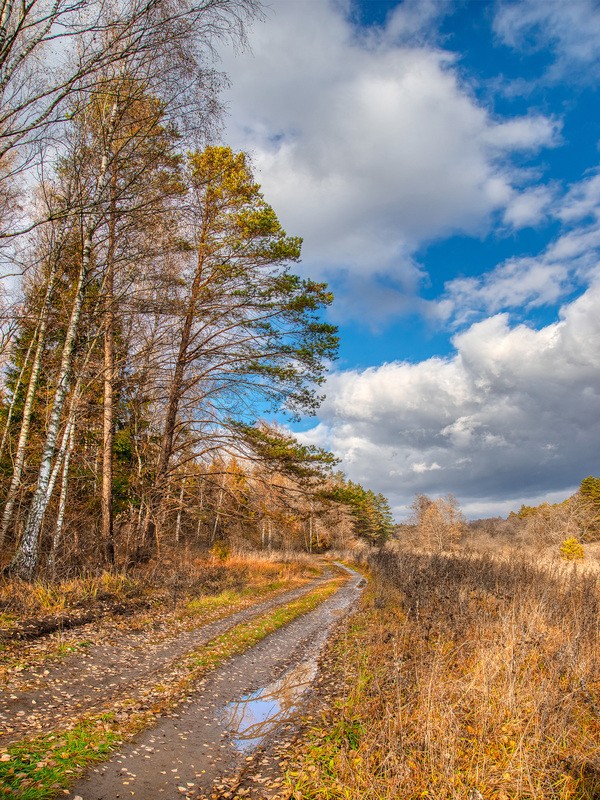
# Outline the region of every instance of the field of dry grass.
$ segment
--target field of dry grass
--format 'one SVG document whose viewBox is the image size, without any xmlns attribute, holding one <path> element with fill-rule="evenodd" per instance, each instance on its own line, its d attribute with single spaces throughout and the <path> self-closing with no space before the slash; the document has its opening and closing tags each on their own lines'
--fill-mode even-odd
<svg viewBox="0 0 600 800">
<path fill-rule="evenodd" d="M 433 798 L 437 800 L 551 800 L 598 800 L 600 796 L 600 591 L 597 573 L 568 565 L 539 566 L 525 560 L 452 555 L 382 552 L 371 561 L 372 579 L 362 607 L 338 638 L 327 689 L 334 695 L 289 774 L 289 797 L 370 800 Z"/>
<path fill-rule="evenodd" d="M 248 594 L 289 588 L 315 576 L 319 571 L 314 562 L 301 554 L 274 553 L 225 553 L 193 557 L 174 554 L 161 560 L 138 567 L 126 574 L 110 572 L 61 580 L 39 580 L 32 583 L 15 578 L 0 578 L 0 634 L 10 635 L 21 623 L 27 623 L 34 632 L 39 621 L 40 633 L 49 632 L 54 624 L 64 627 L 107 614 L 140 612 L 180 607 L 188 612 L 191 604 L 203 598 L 215 598 L 225 593 Z"/>
</svg>

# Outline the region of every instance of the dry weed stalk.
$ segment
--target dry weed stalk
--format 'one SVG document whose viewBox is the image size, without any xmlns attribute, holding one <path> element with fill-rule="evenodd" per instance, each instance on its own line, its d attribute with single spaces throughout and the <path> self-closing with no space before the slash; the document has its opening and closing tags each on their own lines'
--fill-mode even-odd
<svg viewBox="0 0 600 800">
<path fill-rule="evenodd" d="M 338 735 L 328 734 L 308 752 L 309 767 L 301 771 L 298 786 L 304 798 L 434 798 L 444 800 L 481 796 L 487 800 L 560 799 L 596 800 L 600 795 L 600 670 L 599 623 L 600 595 L 597 576 L 572 569 L 547 571 L 529 563 L 476 557 L 438 556 L 383 551 L 370 562 L 375 575 L 374 600 L 359 615 L 340 644 L 341 720 L 337 709 L 327 723 L 337 727 Z M 352 739 L 345 733 L 350 727 L 359 733 Z"/>
</svg>

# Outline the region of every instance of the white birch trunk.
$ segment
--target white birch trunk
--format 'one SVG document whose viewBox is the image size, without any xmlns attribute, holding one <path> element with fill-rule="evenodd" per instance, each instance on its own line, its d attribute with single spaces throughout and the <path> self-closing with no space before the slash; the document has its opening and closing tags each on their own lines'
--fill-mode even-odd
<svg viewBox="0 0 600 800">
<path fill-rule="evenodd" d="M 13 6 L 12 0 L 8 0 L 4 3 L 0 17 L 0 53 L 4 46 L 7 36 L 7 30 L 11 15 Z"/>
<path fill-rule="evenodd" d="M 84 287 L 87 276 L 92 239 L 91 233 L 88 233 L 77 285 L 75 299 L 65 341 L 58 380 L 49 421 L 45 445 L 41 460 L 36 489 L 32 499 L 23 537 L 12 564 L 23 577 L 30 577 L 37 566 L 39 553 L 39 536 L 43 518 L 48 502 L 48 490 L 50 482 L 52 462 L 55 452 L 64 403 L 69 387 L 75 339 L 77 334 L 84 294 Z"/>
<path fill-rule="evenodd" d="M 63 460 L 61 488 L 56 525 L 49 562 L 52 570 L 55 570 L 56 561 L 56 557 L 61 544 L 65 513 L 68 487 L 68 477 L 70 458 L 74 448 L 75 416 L 70 419 L 68 426 L 68 442 Z"/>
<path fill-rule="evenodd" d="M 48 502 L 48 490 L 51 474 L 51 466 L 55 451 L 64 404 L 69 387 L 74 351 L 74 347 L 79 325 L 90 264 L 94 236 L 101 213 L 97 209 L 86 231 L 74 300 L 65 340 L 56 389 L 48 425 L 45 447 L 41 459 L 37 485 L 31 503 L 29 513 L 21 542 L 10 567 L 23 577 L 30 578 L 37 567 L 39 556 L 39 539 L 43 518 Z M 107 186 L 108 170 L 112 140 L 116 123 L 118 105 L 116 100 L 112 108 L 106 145 L 101 164 L 96 193 L 96 201 L 100 202 Z"/>
<path fill-rule="evenodd" d="M 221 493 L 219 503 L 219 508 L 216 513 L 215 520 L 210 540 L 209 544 L 212 546 L 216 538 L 216 537 L 220 515 L 220 501 L 222 497 L 222 491 Z"/>
<path fill-rule="evenodd" d="M 57 264 L 54 260 L 49 276 L 39 326 L 36 349 L 23 410 L 23 415 L 16 453 L 12 477 L 4 507 L 0 529 L 0 547 L 3 543 L 11 521 L 15 502 L 20 485 L 23 471 L 33 408 L 41 367 L 48 317 L 48 307 L 54 288 L 57 271 Z"/>
<path fill-rule="evenodd" d="M 182 513 L 183 507 L 184 493 L 186 480 L 185 477 L 182 481 L 181 486 L 179 500 L 178 511 L 176 520 L 175 539 L 176 544 L 179 544 L 180 540 L 181 528 Z"/>
<path fill-rule="evenodd" d="M 78 379 L 71 401 L 67 421 L 61 442 L 51 474 L 48 486 L 46 498 L 46 504 L 49 504 L 52 497 L 57 479 L 67 453 L 72 429 L 75 424 L 76 409 L 80 394 L 81 381 Z"/>
<path fill-rule="evenodd" d="M 37 327 L 31 340 L 16 382 L 9 408 L 0 446 L 0 459 L 2 458 L 6 444 L 8 440 L 8 435 L 18 392 L 23 380 L 26 371 L 29 365 L 29 360 L 38 335 Z"/>
</svg>

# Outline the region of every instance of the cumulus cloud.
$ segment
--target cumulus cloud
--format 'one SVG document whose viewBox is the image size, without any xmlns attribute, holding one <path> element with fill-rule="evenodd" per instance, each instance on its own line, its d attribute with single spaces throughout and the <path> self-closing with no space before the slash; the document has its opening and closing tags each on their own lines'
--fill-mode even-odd
<svg viewBox="0 0 600 800">
<path fill-rule="evenodd" d="M 519 177 L 510 165 L 512 156 L 556 144 L 559 127 L 555 120 L 537 114 L 513 119 L 496 119 L 480 104 L 459 77 L 453 55 L 431 44 L 424 32 L 448 4 L 433 1 L 403 3 L 388 18 L 385 26 L 365 31 L 352 25 L 349 6 L 318 0 L 309 4 L 274 0 L 266 23 L 256 25 L 250 33 L 252 54 L 223 53 L 224 67 L 232 81 L 227 137 L 234 146 L 251 151 L 265 194 L 290 232 L 304 236 L 303 259 L 311 274 L 345 274 L 370 278 L 376 274 L 391 277 L 406 296 L 415 297 L 413 252 L 424 242 L 456 231 L 481 233 L 493 215 L 505 211 L 511 224 L 528 224 L 543 213 L 544 197 L 533 192 L 519 204 Z"/>
<path fill-rule="evenodd" d="M 538 50 L 549 47 L 553 52 L 555 59 L 547 77 L 558 79 L 568 75 L 582 81 L 595 81 L 600 73 L 600 56 L 598 45 L 600 38 L 600 8 L 596 0 L 523 0 L 518 2 L 511 1 L 500 3 L 494 22 L 495 33 L 508 45 L 523 50 Z"/>
<path fill-rule="evenodd" d="M 444 0 L 404 0 L 389 13 L 387 22 L 381 34 L 389 41 L 397 43 L 422 43 L 434 41 L 437 37 L 438 25 L 441 18 L 452 11 L 452 6 Z"/>
<path fill-rule="evenodd" d="M 540 306 L 557 304 L 572 292 L 587 285 L 597 277 L 600 271 L 600 174 L 595 174 L 571 187 L 561 200 L 557 200 L 551 189 L 542 187 L 520 195 L 506 210 L 505 219 L 515 224 L 529 215 L 533 218 L 543 211 L 563 223 L 563 229 L 555 240 L 551 241 L 539 256 L 511 258 L 487 272 L 474 277 L 461 277 L 447 282 L 444 295 L 437 301 L 439 319 L 451 320 L 457 328 L 483 314 L 494 314 L 500 311 L 518 309 L 526 311 Z"/>
<path fill-rule="evenodd" d="M 515 194 L 507 206 L 504 213 L 504 222 L 516 229 L 535 226 L 546 219 L 552 203 L 554 193 L 550 187 L 540 186 Z"/>
<path fill-rule="evenodd" d="M 398 509 L 406 507 L 415 493 L 456 494 L 471 514 L 493 513 L 556 493 L 566 493 L 584 476 L 598 473 L 600 445 L 600 284 L 596 284 L 562 310 L 559 321 L 537 331 L 521 324 L 512 327 L 506 314 L 499 314 L 472 325 L 454 338 L 455 352 L 450 358 L 433 358 L 417 364 L 395 362 L 361 371 L 338 372 L 330 378 L 319 425 L 304 435 L 306 439 L 329 448 L 341 457 L 351 477 L 387 494 Z"/>
<path fill-rule="evenodd" d="M 485 313 L 495 313 L 503 309 L 515 309 L 530 310 L 537 307 L 556 303 L 573 289 L 575 284 L 569 262 L 561 262 L 547 254 L 540 257 L 510 259 L 489 272 L 476 277 L 460 278 L 447 283 L 445 296 L 441 302 L 441 309 L 452 319 L 455 326 L 460 327 L 475 317 Z"/>
<path fill-rule="evenodd" d="M 582 181 L 571 188 L 563 200 L 558 213 L 559 218 L 564 222 L 576 222 L 582 220 L 588 219 L 597 221 L 600 220 L 600 173 L 597 173 Z"/>
</svg>

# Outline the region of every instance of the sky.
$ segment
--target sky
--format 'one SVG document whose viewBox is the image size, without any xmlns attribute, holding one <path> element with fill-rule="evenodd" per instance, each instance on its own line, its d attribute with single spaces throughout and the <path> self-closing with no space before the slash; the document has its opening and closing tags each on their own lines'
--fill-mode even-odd
<svg viewBox="0 0 600 800">
<path fill-rule="evenodd" d="M 503 515 L 525 503 L 556 502 L 571 494 L 584 476 L 600 473 L 600 4 L 593 0 L 269 0 L 262 20 L 251 25 L 247 50 L 222 50 L 222 63 L 231 83 L 223 98 L 227 110 L 224 133 L 228 145 L 250 153 L 257 178 L 288 233 L 304 237 L 301 274 L 328 281 L 336 297 L 327 317 L 340 328 L 340 357 L 331 367 L 319 413 L 296 429 L 302 440 L 335 452 L 347 476 L 388 497 L 398 521 L 406 517 L 416 492 L 436 497 L 452 492 L 469 518 Z"/>
</svg>

